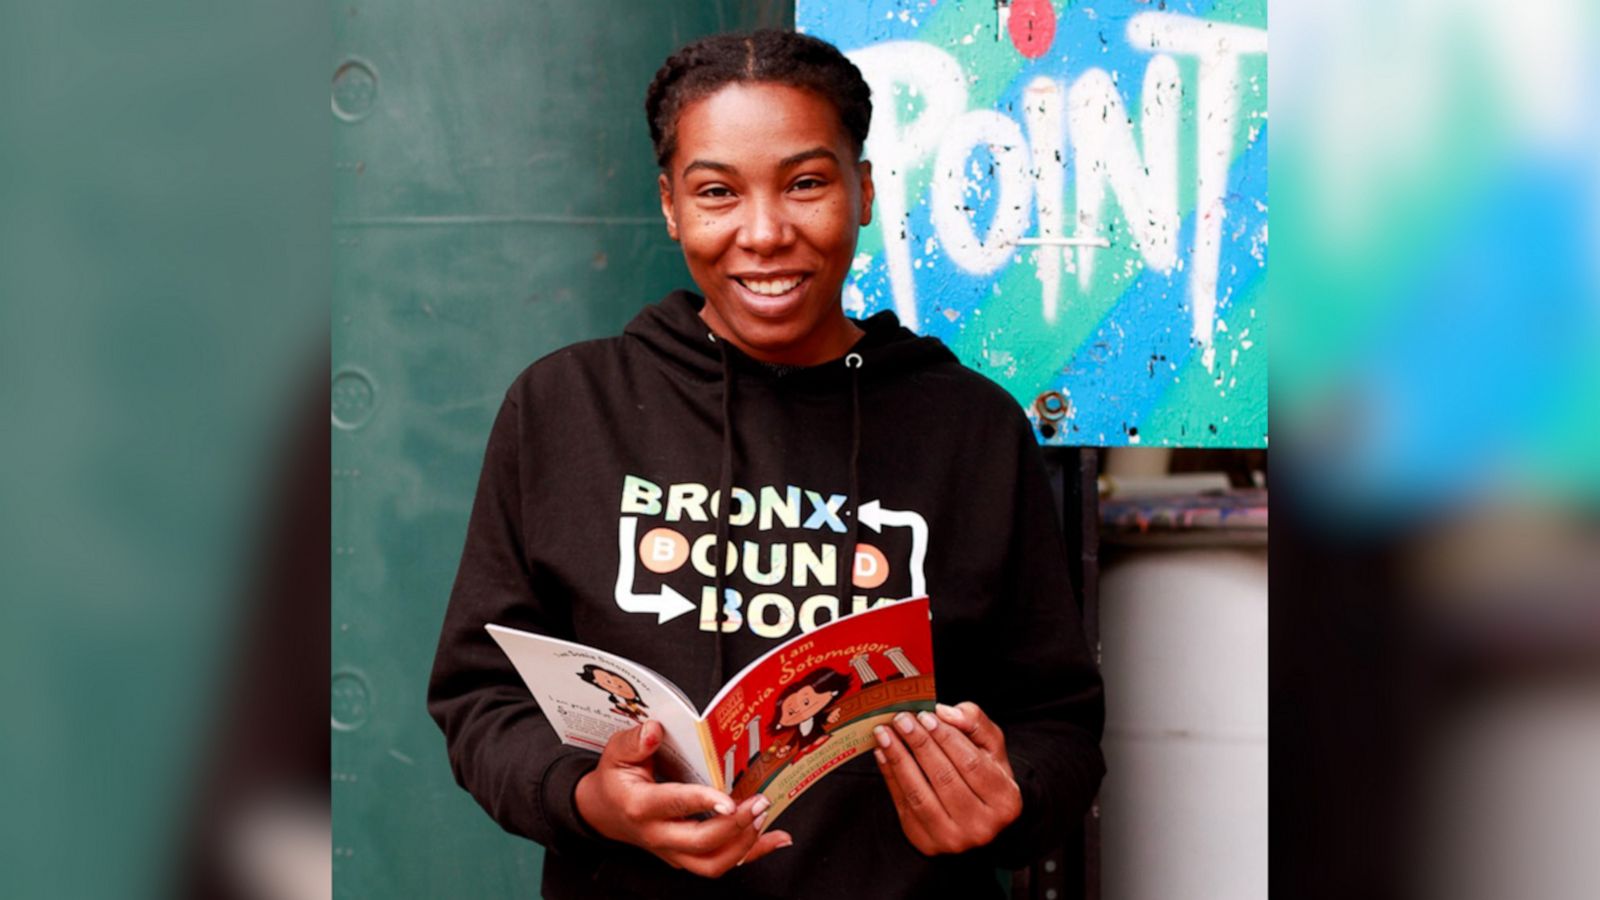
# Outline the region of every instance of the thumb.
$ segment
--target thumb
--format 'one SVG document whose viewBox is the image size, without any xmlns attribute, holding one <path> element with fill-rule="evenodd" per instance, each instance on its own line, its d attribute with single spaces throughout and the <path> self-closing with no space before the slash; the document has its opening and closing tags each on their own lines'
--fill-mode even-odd
<svg viewBox="0 0 1600 900">
<path fill-rule="evenodd" d="M 660 744 L 663 736 L 662 726 L 653 720 L 649 720 L 634 728 L 617 734 L 608 744 L 608 748 L 616 751 L 614 755 L 618 762 L 633 765 L 647 764 Z"/>
</svg>

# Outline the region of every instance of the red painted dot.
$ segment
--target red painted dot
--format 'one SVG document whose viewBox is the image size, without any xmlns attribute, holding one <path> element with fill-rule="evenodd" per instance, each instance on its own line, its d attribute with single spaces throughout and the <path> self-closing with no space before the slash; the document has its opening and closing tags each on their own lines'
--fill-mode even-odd
<svg viewBox="0 0 1600 900">
<path fill-rule="evenodd" d="M 1008 24 L 1008 32 L 1014 46 L 1025 58 L 1036 59 L 1044 55 L 1052 45 L 1056 29 L 1056 14 L 1050 0 L 1015 0 L 1011 7 Z"/>
</svg>

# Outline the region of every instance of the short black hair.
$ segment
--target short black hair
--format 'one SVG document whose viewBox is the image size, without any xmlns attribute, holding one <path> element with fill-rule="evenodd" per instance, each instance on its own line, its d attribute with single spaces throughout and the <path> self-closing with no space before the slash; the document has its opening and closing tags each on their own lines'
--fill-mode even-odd
<svg viewBox="0 0 1600 900">
<path fill-rule="evenodd" d="M 684 107 L 732 83 L 774 83 L 811 91 L 832 103 L 853 143 L 857 159 L 861 159 L 872 116 L 871 92 L 859 69 L 834 46 L 820 39 L 790 31 L 764 29 L 750 32 L 713 35 L 692 42 L 671 55 L 658 70 L 647 91 L 645 108 L 658 165 L 665 170 L 676 148 L 676 122 Z"/>
</svg>

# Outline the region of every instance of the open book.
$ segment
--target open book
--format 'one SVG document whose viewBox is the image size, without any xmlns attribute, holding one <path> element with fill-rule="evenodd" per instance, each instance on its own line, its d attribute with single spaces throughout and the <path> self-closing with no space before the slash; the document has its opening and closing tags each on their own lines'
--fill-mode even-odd
<svg viewBox="0 0 1600 900">
<path fill-rule="evenodd" d="M 485 627 L 506 653 L 565 744 L 600 750 L 612 735 L 650 718 L 662 723 L 665 738 L 657 754 L 657 773 L 662 779 L 711 785 L 740 801 L 758 792 L 770 798 L 767 828 L 790 803 L 829 771 L 875 747 L 872 729 L 900 711 L 932 710 L 935 700 L 929 601 L 923 597 L 891 603 L 841 618 L 778 645 L 740 671 L 700 713 L 677 687 L 642 664 L 587 646 L 491 624 Z"/>
</svg>

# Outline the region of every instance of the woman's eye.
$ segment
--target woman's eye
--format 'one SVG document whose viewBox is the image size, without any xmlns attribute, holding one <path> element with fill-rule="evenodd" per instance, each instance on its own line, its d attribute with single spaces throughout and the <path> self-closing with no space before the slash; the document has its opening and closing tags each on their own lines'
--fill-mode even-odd
<svg viewBox="0 0 1600 900">
<path fill-rule="evenodd" d="M 702 189 L 697 192 L 698 196 L 713 199 L 719 199 L 732 196 L 732 192 L 727 188 L 723 186 L 709 186 Z"/>
<path fill-rule="evenodd" d="M 797 180 L 793 186 L 793 190 L 814 190 L 822 187 L 826 184 L 820 179 L 812 177 L 806 177 Z"/>
</svg>

